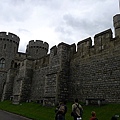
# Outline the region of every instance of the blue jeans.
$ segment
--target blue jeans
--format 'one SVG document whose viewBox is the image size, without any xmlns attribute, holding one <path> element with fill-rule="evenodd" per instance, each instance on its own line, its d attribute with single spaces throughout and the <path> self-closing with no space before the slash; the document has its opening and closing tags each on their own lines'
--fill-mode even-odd
<svg viewBox="0 0 120 120">
<path fill-rule="evenodd" d="M 57 116 L 57 120 L 65 120 L 65 116 L 61 114 L 58 114 Z"/>
</svg>

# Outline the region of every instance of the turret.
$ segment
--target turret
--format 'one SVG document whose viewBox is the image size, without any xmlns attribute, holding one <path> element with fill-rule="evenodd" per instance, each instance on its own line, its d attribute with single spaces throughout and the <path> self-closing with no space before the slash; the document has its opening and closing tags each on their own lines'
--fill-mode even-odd
<svg viewBox="0 0 120 120">
<path fill-rule="evenodd" d="M 12 60 L 14 60 L 16 53 L 17 55 L 19 44 L 20 38 L 16 35 L 12 33 L 0 32 L 0 60 L 4 60 L 4 64 L 6 65 L 2 66 L 5 68 L 0 68 L 1 69 L 6 71 L 6 70 L 10 68 Z"/>
<path fill-rule="evenodd" d="M 118 14 L 113 17 L 113 21 L 115 33 L 115 37 L 120 37 L 120 14 Z"/>
<path fill-rule="evenodd" d="M 27 55 L 35 59 L 40 58 L 46 55 L 47 55 L 48 50 L 49 46 L 47 42 L 44 42 L 40 40 L 35 40 L 37 41 L 32 40 L 28 42 L 30 43 L 27 45 L 27 49 L 26 50 Z"/>
<path fill-rule="evenodd" d="M 8 34 L 5 32 L 0 32 L 0 44 L 1 42 L 0 47 L 2 51 L 3 53 L 3 51 L 15 53 L 16 54 L 18 50 L 20 38 L 16 35 L 12 33 L 8 33 Z"/>
</svg>

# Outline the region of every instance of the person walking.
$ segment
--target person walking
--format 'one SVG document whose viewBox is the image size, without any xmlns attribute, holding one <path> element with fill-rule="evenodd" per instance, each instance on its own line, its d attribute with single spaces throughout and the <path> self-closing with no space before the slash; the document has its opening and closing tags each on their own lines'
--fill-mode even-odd
<svg viewBox="0 0 120 120">
<path fill-rule="evenodd" d="M 56 109 L 56 115 L 55 120 L 65 120 L 65 115 L 67 112 L 67 110 L 66 101 L 61 101 L 63 102 L 60 102 L 58 107 Z"/>
<path fill-rule="evenodd" d="M 74 104 L 72 104 L 72 115 L 74 119 L 75 120 L 81 120 L 82 118 L 83 109 L 81 105 L 78 103 L 78 99 L 77 98 L 74 100 Z"/>
</svg>

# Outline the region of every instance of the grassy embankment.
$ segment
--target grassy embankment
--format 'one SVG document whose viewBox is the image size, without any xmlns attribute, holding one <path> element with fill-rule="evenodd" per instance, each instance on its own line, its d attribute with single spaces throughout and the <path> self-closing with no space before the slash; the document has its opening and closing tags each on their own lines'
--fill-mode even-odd
<svg viewBox="0 0 120 120">
<path fill-rule="evenodd" d="M 9 101 L 3 101 L 5 102 L 0 102 L 0 109 L 7 111 L 8 111 L 18 114 L 31 118 L 35 120 L 54 120 L 55 112 L 54 114 L 55 107 L 43 107 L 42 105 L 35 103 L 31 102 L 33 103 L 23 103 L 19 105 L 14 105 Z M 84 120 L 89 120 L 89 119 L 91 115 L 91 111 L 96 111 L 98 119 L 101 120 L 111 120 L 111 117 L 115 114 L 116 114 L 120 115 L 120 104 L 106 104 L 108 105 L 100 106 L 100 107 L 96 105 L 87 106 L 83 105 L 84 110 L 83 119 Z M 71 112 L 71 107 L 72 103 L 68 103 L 67 105 L 68 109 L 68 111 L 66 115 L 66 120 L 73 120 L 73 119 L 70 114 Z M 120 118 L 118 119 L 119 120 Z"/>
</svg>

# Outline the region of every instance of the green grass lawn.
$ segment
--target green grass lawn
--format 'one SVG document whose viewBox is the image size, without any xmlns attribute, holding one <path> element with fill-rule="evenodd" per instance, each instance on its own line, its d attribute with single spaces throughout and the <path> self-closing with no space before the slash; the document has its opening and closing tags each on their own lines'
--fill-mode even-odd
<svg viewBox="0 0 120 120">
<path fill-rule="evenodd" d="M 30 102 L 32 103 L 22 103 L 18 105 L 14 105 L 9 101 L 3 101 L 5 102 L 0 102 L 0 109 L 7 111 L 9 111 L 13 113 L 19 114 L 23 116 L 25 116 L 29 118 L 31 118 L 35 120 L 54 120 L 55 114 L 55 107 L 47 107 L 40 105 L 41 104 Z M 96 111 L 97 116 L 99 120 L 111 120 L 111 117 L 116 114 L 120 115 L 120 104 L 106 104 L 108 105 L 100 106 L 100 107 L 96 105 L 91 105 L 87 106 L 83 105 L 84 112 L 83 115 L 83 120 L 89 120 L 89 119 L 91 116 L 91 111 Z M 71 112 L 71 107 L 72 103 L 67 103 L 68 111 L 66 115 L 66 120 L 73 120 L 73 119 L 70 114 Z M 119 117 L 118 120 L 120 119 Z"/>
</svg>

